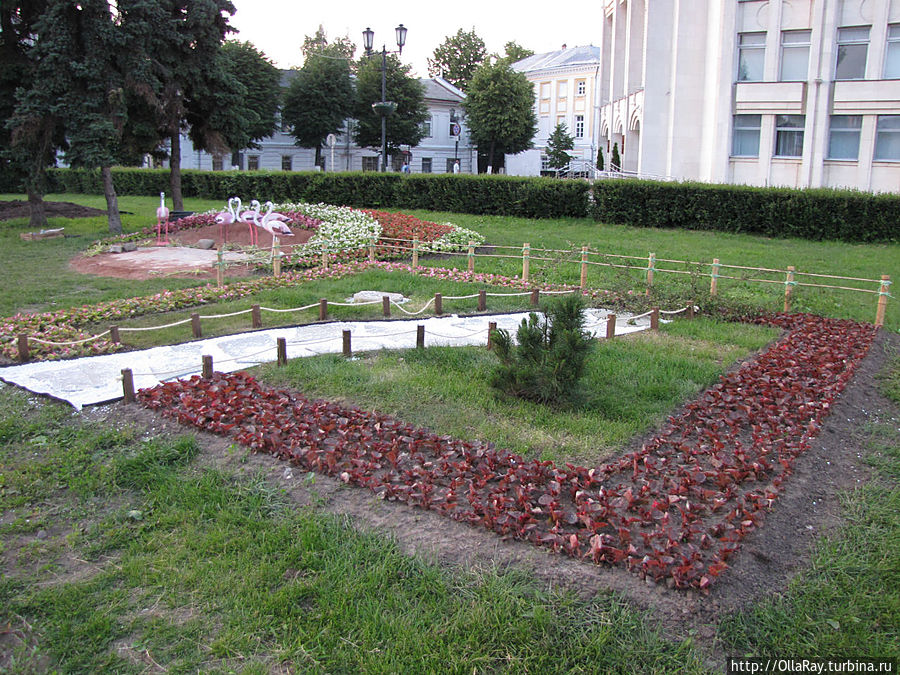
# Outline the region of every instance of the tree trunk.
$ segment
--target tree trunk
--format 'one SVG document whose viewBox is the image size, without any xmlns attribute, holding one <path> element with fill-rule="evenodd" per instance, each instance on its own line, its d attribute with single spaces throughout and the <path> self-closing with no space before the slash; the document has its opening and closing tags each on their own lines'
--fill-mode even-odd
<svg viewBox="0 0 900 675">
<path fill-rule="evenodd" d="M 35 190 L 30 186 L 26 187 L 28 200 L 30 208 L 30 214 L 29 227 L 36 230 L 45 229 L 47 226 L 47 220 L 42 195 Z"/>
<path fill-rule="evenodd" d="M 492 139 L 491 141 L 488 158 L 488 169 L 487 169 L 489 173 L 493 173 L 493 165 L 495 149 L 495 140 Z"/>
<path fill-rule="evenodd" d="M 317 145 L 315 149 L 315 167 L 322 167 L 322 149 L 321 145 Z"/>
<path fill-rule="evenodd" d="M 108 165 L 100 168 L 103 181 L 104 194 L 106 199 L 107 207 L 109 231 L 112 234 L 121 234 L 123 230 L 119 211 L 116 192 L 115 191 L 111 169 Z"/>
<path fill-rule="evenodd" d="M 173 202 L 173 211 L 184 211 L 181 182 L 181 157 L 180 134 L 177 130 L 171 137 L 170 162 L 170 184 Z"/>
</svg>

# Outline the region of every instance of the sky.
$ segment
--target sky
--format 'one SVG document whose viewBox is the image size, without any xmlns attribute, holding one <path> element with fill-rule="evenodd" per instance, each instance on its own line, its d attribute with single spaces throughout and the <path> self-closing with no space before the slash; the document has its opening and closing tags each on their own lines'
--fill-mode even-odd
<svg viewBox="0 0 900 675">
<path fill-rule="evenodd" d="M 356 57 L 362 53 L 362 31 L 369 26 L 375 33 L 375 49 L 396 49 L 394 28 L 401 23 L 407 27 L 408 33 L 401 60 L 413 67 L 413 75 L 427 77 L 427 60 L 447 36 L 453 35 L 461 28 L 465 31 L 473 30 L 485 41 L 488 52 L 502 53 L 504 45 L 511 40 L 538 53 L 559 50 L 563 44 L 571 47 L 598 43 L 603 10 L 601 1 L 570 3 L 559 6 L 550 3 L 525 0 L 515 3 L 467 0 L 429 2 L 402 0 L 378 3 L 354 0 L 232 0 L 237 10 L 230 23 L 240 33 L 231 35 L 232 39 L 251 42 L 282 69 L 302 65 L 301 46 L 305 35 L 313 35 L 321 24 L 329 38 L 348 36 L 357 44 Z"/>
</svg>

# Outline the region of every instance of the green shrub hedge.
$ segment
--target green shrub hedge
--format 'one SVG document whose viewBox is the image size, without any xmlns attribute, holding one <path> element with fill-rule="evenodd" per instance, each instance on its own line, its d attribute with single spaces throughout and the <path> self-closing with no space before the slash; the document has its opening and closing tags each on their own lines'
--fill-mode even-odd
<svg viewBox="0 0 900 675">
<path fill-rule="evenodd" d="M 632 180 L 601 180 L 594 185 L 593 218 L 598 221 L 644 227 L 675 228 L 758 234 L 774 237 L 795 237 L 813 240 L 838 240 L 860 242 L 896 241 L 900 238 L 900 194 L 875 194 L 849 190 L 771 188 Z"/>
</svg>

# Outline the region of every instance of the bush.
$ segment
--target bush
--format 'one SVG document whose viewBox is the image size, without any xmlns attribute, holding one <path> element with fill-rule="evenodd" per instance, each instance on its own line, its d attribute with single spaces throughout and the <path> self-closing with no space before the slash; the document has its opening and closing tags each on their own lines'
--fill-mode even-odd
<svg viewBox="0 0 900 675">
<path fill-rule="evenodd" d="M 644 227 L 675 228 L 758 234 L 774 237 L 795 237 L 813 240 L 835 240 L 870 243 L 899 240 L 900 230 L 896 223 L 896 215 L 900 209 L 900 195 L 876 194 L 848 190 L 771 188 L 632 180 L 605 180 L 594 183 L 593 218 L 598 221 Z"/>
<path fill-rule="evenodd" d="M 592 343 L 584 328 L 584 301 L 580 295 L 570 295 L 548 306 L 543 319 L 533 312 L 523 320 L 517 332 L 518 346 L 514 345 L 508 330 L 495 330 L 492 334 L 495 352 L 501 361 L 491 377 L 491 385 L 509 395 L 541 403 L 559 404 L 572 399 L 577 391 L 577 386 L 584 372 L 585 362 Z"/>
</svg>

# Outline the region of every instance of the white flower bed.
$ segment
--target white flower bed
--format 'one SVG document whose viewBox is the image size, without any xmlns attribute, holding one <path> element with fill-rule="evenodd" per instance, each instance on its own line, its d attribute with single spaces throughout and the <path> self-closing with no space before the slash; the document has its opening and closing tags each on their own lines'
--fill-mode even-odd
<svg viewBox="0 0 900 675">
<path fill-rule="evenodd" d="M 441 224 L 456 228 L 451 232 L 447 233 L 436 240 L 425 244 L 423 250 L 434 252 L 453 252 L 467 250 L 469 242 L 474 242 L 476 246 L 483 244 L 485 240 L 484 236 L 473 230 L 457 226 L 450 222 L 446 222 Z"/>
<path fill-rule="evenodd" d="M 367 247 L 372 239 L 377 241 L 381 235 L 381 227 L 377 220 L 362 212 L 350 208 L 323 204 L 301 203 L 276 204 L 275 210 L 280 212 L 289 211 L 299 212 L 322 221 L 316 233 L 304 244 L 295 248 L 295 253 L 300 255 L 309 254 L 319 254 L 326 250 L 331 253 L 349 250 L 355 250 Z"/>
</svg>

